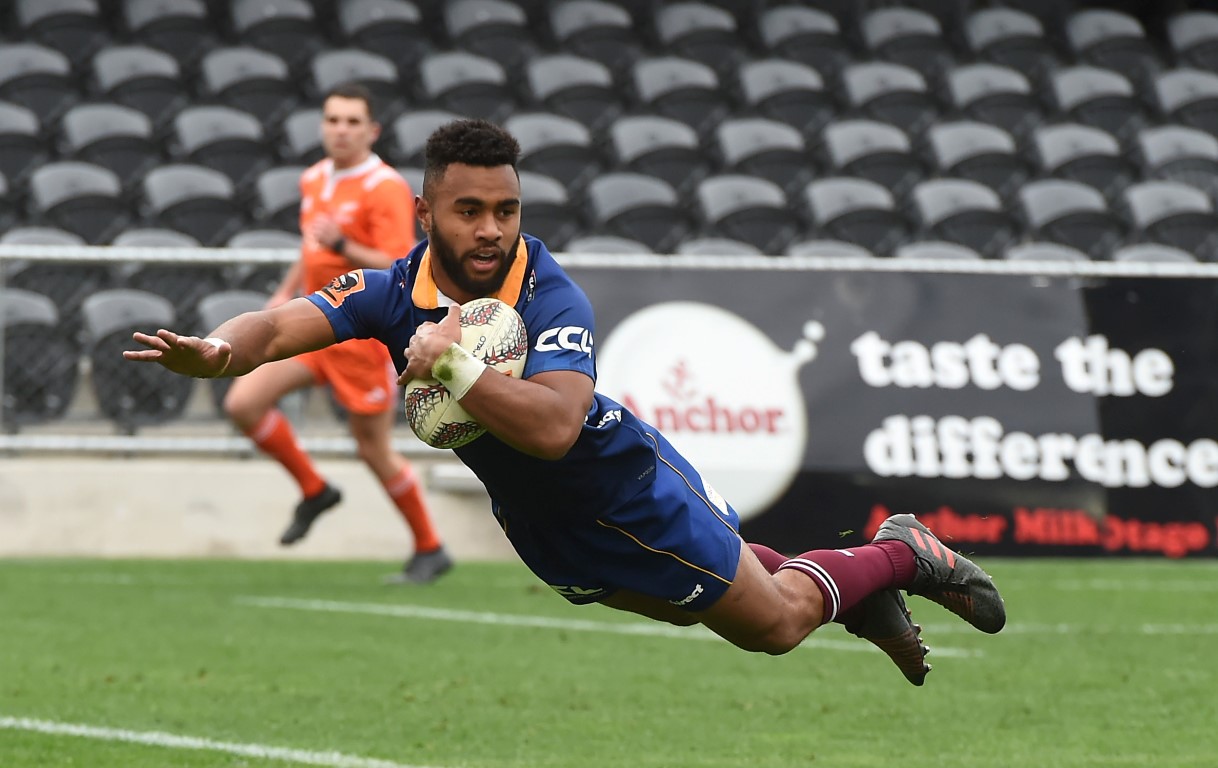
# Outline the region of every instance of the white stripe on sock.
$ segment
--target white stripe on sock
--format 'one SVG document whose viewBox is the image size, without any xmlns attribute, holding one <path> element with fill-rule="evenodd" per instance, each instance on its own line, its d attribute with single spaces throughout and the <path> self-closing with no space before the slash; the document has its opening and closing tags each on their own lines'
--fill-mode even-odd
<svg viewBox="0 0 1218 768">
<path fill-rule="evenodd" d="M 799 570 L 820 583 L 831 598 L 831 610 L 830 614 L 823 623 L 833 622 L 840 608 L 840 592 L 834 580 L 823 567 L 813 561 L 800 558 L 794 558 L 782 564 L 779 569 L 793 568 Z"/>
</svg>

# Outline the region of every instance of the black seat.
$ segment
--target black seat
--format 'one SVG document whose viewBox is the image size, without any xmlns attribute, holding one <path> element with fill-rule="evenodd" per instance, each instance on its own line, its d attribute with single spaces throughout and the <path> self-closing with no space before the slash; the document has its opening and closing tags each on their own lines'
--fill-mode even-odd
<svg viewBox="0 0 1218 768">
<path fill-rule="evenodd" d="M 281 120 L 298 103 L 299 93 L 286 62 L 274 54 L 252 47 L 224 47 L 211 50 L 200 61 L 200 88 L 203 94 L 227 106 L 255 115 L 265 126 Z"/>
<path fill-rule="evenodd" d="M 161 162 L 160 148 L 155 139 L 153 125 L 147 115 L 135 109 L 115 104 L 79 104 L 66 112 L 61 120 L 62 139 L 61 156 L 99 165 L 113 171 L 123 183 L 125 190 L 130 190 L 149 168 Z"/>
<path fill-rule="evenodd" d="M 623 109 L 622 99 L 615 87 L 613 74 L 609 68 L 598 61 L 564 54 L 537 57 L 525 64 L 529 92 L 538 105 L 550 111 L 573 118 L 594 130 L 598 130 L 619 115 Z"/>
<path fill-rule="evenodd" d="M 631 69 L 633 92 L 640 108 L 683 122 L 701 133 L 718 122 L 731 111 L 715 70 L 697 61 L 671 56 L 645 59 L 635 63 Z"/>
<path fill-rule="evenodd" d="M 1097 128 L 1072 123 L 1039 126 L 1033 133 L 1034 152 L 1045 174 L 1079 181 L 1099 190 L 1112 200 L 1140 175 L 1138 169 L 1129 161 L 1116 138 Z"/>
<path fill-rule="evenodd" d="M 202 298 L 210 294 L 227 288 L 229 281 L 227 269 L 224 265 L 170 259 L 163 261 L 129 261 L 120 265 L 115 276 L 116 284 L 122 287 L 148 292 L 168 299 L 175 310 L 177 327 L 190 330 L 198 325 L 198 305 Z"/>
<path fill-rule="evenodd" d="M 830 94 L 825 91 L 823 79 L 817 71 L 807 65 L 778 59 L 765 59 L 743 64 L 738 71 L 739 102 L 744 108 L 791 125 L 811 139 L 836 114 L 837 108 Z"/>
<path fill-rule="evenodd" d="M 1038 79 L 1046 72 L 1061 65 L 1060 58 L 1046 35 L 1041 21 L 1026 11 L 1010 7 L 981 8 L 968 17 L 963 30 L 966 43 L 975 56 L 982 61 L 1011 68 Z"/>
<path fill-rule="evenodd" d="M 948 94 L 955 108 L 968 117 L 1003 128 L 1018 138 L 1026 134 L 1044 120 L 1044 107 L 1035 94 L 1027 77 L 1017 70 L 1003 66 L 981 63 L 957 67 L 947 74 Z"/>
<path fill-rule="evenodd" d="M 234 185 L 228 177 L 217 170 L 190 164 L 172 164 L 153 169 L 146 175 L 143 183 L 144 201 L 148 223 L 171 228 L 190 234 L 205 245 L 219 245 L 244 225 L 244 211 L 235 199 Z"/>
<path fill-rule="evenodd" d="M 819 9 L 792 5 L 785 5 L 764 10 L 757 19 L 757 28 L 762 45 L 771 56 L 802 63 L 814 69 L 824 78 L 834 78 L 853 58 L 838 20 L 833 16 Z"/>
<path fill-rule="evenodd" d="M 911 187 L 925 176 L 925 170 L 908 137 L 901 129 L 893 125 L 872 120 L 854 119 L 835 122 L 826 126 L 822 133 L 822 147 L 830 175 L 856 177 L 873 181 L 887 188 L 896 196 L 903 196 Z"/>
<path fill-rule="evenodd" d="M 584 228 L 578 211 L 572 202 L 565 186 L 558 180 L 539 173 L 522 170 L 520 174 L 522 225 L 524 231 L 542 239 L 552 249 L 561 250 L 569 240 Z"/>
<path fill-rule="evenodd" d="M 610 151 L 618 170 L 627 170 L 660 178 L 679 191 L 685 191 L 710 172 L 709 163 L 701 148 L 697 132 L 686 124 L 672 118 L 646 115 L 621 116 L 609 126 Z"/>
<path fill-rule="evenodd" d="M 217 40 L 208 15 L 208 8 L 204 0 L 123 0 L 123 16 L 125 27 L 131 38 L 161 50 L 175 57 L 182 66 L 193 66 L 203 54 L 217 46 Z"/>
<path fill-rule="evenodd" d="M 874 57 L 906 66 L 916 70 L 930 83 L 937 83 L 945 72 L 956 63 L 938 19 L 922 10 L 906 7 L 890 7 L 873 10 L 860 18 L 860 32 L 865 47 Z"/>
<path fill-rule="evenodd" d="M 5 230 L 12 226 L 14 218 L 16 217 L 17 209 L 15 205 L 15 195 L 11 194 L 8 181 L 0 172 L 0 231 Z"/>
<path fill-rule="evenodd" d="M 1166 125 L 1143 130 L 1138 137 L 1138 144 L 1146 177 L 1178 181 L 1203 189 L 1212 197 L 1218 194 L 1218 138 L 1199 130 L 1177 125 Z"/>
<path fill-rule="evenodd" d="M 1066 39 L 1078 60 L 1094 66 L 1119 72 L 1135 83 L 1139 89 L 1147 87 L 1163 68 L 1163 62 L 1139 20 L 1130 14 L 1114 9 L 1089 8 L 1072 13 L 1065 24 Z"/>
<path fill-rule="evenodd" d="M 571 188 L 582 188 L 590 178 L 602 171 L 600 157 L 595 148 L 591 131 L 585 126 L 572 118 L 544 112 L 516 113 L 505 121 L 504 126 L 519 142 L 521 149 L 519 168 L 554 178 Z"/>
<path fill-rule="evenodd" d="M 78 67 L 107 42 L 106 26 L 97 0 L 13 0 L 13 12 L 17 23 L 14 31 L 19 39 L 45 45 L 66 55 Z"/>
<path fill-rule="evenodd" d="M 1080 182 L 1056 179 L 1027 182 L 1017 194 L 1031 236 L 1069 246 L 1085 253 L 1095 260 L 1106 260 L 1114 248 L 1124 241 L 1126 228 L 1121 219 L 1110 210 L 1101 192 Z"/>
<path fill-rule="evenodd" d="M 145 46 L 117 46 L 100 50 L 94 58 L 92 71 L 97 94 L 123 105 L 139 110 L 149 117 L 158 128 L 165 124 L 190 100 L 177 61 L 167 53 Z"/>
<path fill-rule="evenodd" d="M 0 98 L 27 108 L 33 112 L 44 125 L 55 123 L 63 112 L 80 98 L 74 82 L 71 63 L 66 55 L 57 50 L 32 43 L 12 43 L 0 45 Z"/>
<path fill-rule="evenodd" d="M 390 157 L 395 164 L 421 166 L 424 161 L 424 150 L 427 141 L 433 131 L 446 124 L 461 118 L 456 113 L 446 110 L 428 110 L 410 110 L 395 119 L 392 123 L 392 131 L 394 140 Z M 416 194 L 420 193 L 421 189 L 413 189 Z"/>
<path fill-rule="evenodd" d="M 293 112 L 284 119 L 280 129 L 279 153 L 282 159 L 287 162 L 311 165 L 324 158 L 325 152 L 321 139 L 320 128 L 324 114 L 320 108 L 305 108 Z"/>
<path fill-rule="evenodd" d="M 1174 14 L 1168 19 L 1166 27 L 1168 45 L 1179 65 L 1211 71 L 1218 71 L 1218 11 L 1197 9 L 1192 11 Z"/>
<path fill-rule="evenodd" d="M 568 0 L 567 2 L 551 4 L 549 14 L 551 31 L 561 50 L 569 54 L 596 61 L 623 75 L 631 63 L 643 57 L 644 45 L 635 29 L 631 13 L 618 4 L 596 0 Z"/>
<path fill-rule="evenodd" d="M 641 241 L 655 252 L 668 253 L 693 227 L 693 222 L 676 191 L 670 184 L 656 177 L 628 172 L 606 173 L 592 180 L 585 193 L 590 217 L 601 232 Z"/>
<path fill-rule="evenodd" d="M 125 432 L 133 433 L 141 426 L 163 423 L 180 417 L 184 411 L 194 387 L 195 379 L 177 375 L 156 364 L 135 364 L 124 359 L 121 351 L 140 348 L 131 338 L 134 331 L 153 332 L 159 328 L 175 328 L 177 320 L 172 303 L 155 294 L 129 289 L 112 289 L 95 293 L 83 303 L 82 312 L 87 354 L 91 364 L 91 384 L 100 412 Z"/>
<path fill-rule="evenodd" d="M 253 183 L 255 176 L 272 165 L 275 157 L 258 118 L 248 113 L 226 106 L 198 106 L 184 108 L 173 120 L 174 133 L 170 151 L 172 159 L 180 163 L 194 163 L 223 172 L 239 189 Z"/>
<path fill-rule="evenodd" d="M 916 70 L 902 65 L 884 62 L 871 62 L 849 65 L 842 71 L 843 93 L 849 105 L 864 116 L 896 125 L 911 134 L 918 134 L 936 119 L 939 113 L 937 104 L 931 94 L 926 79 Z"/>
<path fill-rule="evenodd" d="M 471 117 L 499 121 L 512 112 L 515 106 L 515 99 L 504 68 L 495 60 L 461 51 L 429 54 L 419 62 L 419 79 L 420 95 L 427 104 Z"/>
<path fill-rule="evenodd" d="M 201 337 L 215 329 L 224 322 L 246 312 L 259 311 L 265 307 L 269 298 L 269 294 L 250 290 L 233 289 L 216 291 L 205 296 L 198 302 L 197 321 L 192 332 Z M 208 380 L 211 399 L 218 416 L 224 416 L 223 401 L 233 382 L 233 378 L 221 377 Z"/>
<path fill-rule="evenodd" d="M 303 166 L 280 166 L 263 171 L 255 180 L 255 209 L 254 220 L 258 225 L 280 229 L 291 232 L 298 232 L 301 200 L 300 181 L 302 173 L 307 169 Z"/>
<path fill-rule="evenodd" d="M 0 101 L 0 170 L 13 187 L 22 182 L 32 169 L 42 164 L 47 159 L 47 145 L 38 116 L 31 110 L 26 107 L 6 102 Z"/>
<path fill-rule="evenodd" d="M 629 255 L 654 253 L 648 246 L 639 241 L 624 237 L 609 235 L 581 235 L 570 239 L 565 248 L 566 253 L 573 254 L 622 254 Z"/>
<path fill-rule="evenodd" d="M 64 161 L 44 165 L 31 174 L 30 183 L 29 212 L 32 220 L 60 227 L 79 235 L 91 244 L 107 243 L 111 238 L 125 227 L 130 217 L 128 206 L 122 195 L 122 184 L 116 173 L 95 164 L 72 161 Z"/>
<path fill-rule="evenodd" d="M 3 331 L 3 384 L 0 402 L 0 422 L 7 426 L 17 427 L 58 419 L 65 414 L 76 392 L 81 354 L 71 335 L 65 329 L 53 301 L 43 294 L 14 287 L 0 287 L 0 327 Z"/>
<path fill-rule="evenodd" d="M 999 127 L 976 121 L 961 120 L 935 124 L 926 131 L 926 139 L 932 162 L 940 175 L 971 180 L 984 184 L 1006 199 L 1031 176 L 1031 169 L 1020 152 L 1013 136 Z"/>
<path fill-rule="evenodd" d="M 1008 214 L 999 195 L 991 189 L 977 182 L 961 179 L 933 179 L 921 182 L 914 187 L 910 195 L 924 238 L 935 238 L 962 245 L 987 257 L 996 258 L 1013 242 L 1018 239 L 1020 224 Z"/>
<path fill-rule="evenodd" d="M 390 58 L 358 49 L 323 50 L 312 57 L 311 65 L 312 82 L 315 96 L 320 99 L 334 87 L 349 83 L 360 83 L 373 94 L 379 121 L 389 124 L 403 109 L 403 87 L 399 79 L 397 67 Z"/>
<path fill-rule="evenodd" d="M 911 229 L 907 218 L 897 210 L 896 202 L 891 192 L 877 183 L 864 179 L 844 177 L 830 177 L 811 181 L 804 190 L 804 198 L 812 221 L 817 230 L 831 238 L 858 245 L 879 256 L 888 256 L 897 245 L 910 238 Z"/>
<path fill-rule="evenodd" d="M 739 117 L 722 121 L 714 131 L 715 145 L 725 172 L 750 174 L 773 182 L 789 193 L 801 189 L 810 178 L 814 169 L 803 135 L 793 127 L 781 122 L 761 117 Z"/>
<path fill-rule="evenodd" d="M 658 6 L 654 10 L 653 25 L 660 49 L 675 56 L 699 62 L 715 69 L 721 77 L 733 71 L 748 58 L 748 50 L 737 27 L 737 19 L 726 10 L 699 2 L 677 2 Z"/>
<path fill-rule="evenodd" d="M 527 14 L 519 5 L 505 0 L 451 0 L 443 4 L 443 18 L 448 37 L 454 45 L 502 63 L 508 70 L 518 70 L 523 62 L 537 54 L 538 46 L 533 42 Z"/>
<path fill-rule="evenodd" d="M 803 231 L 803 224 L 794 212 L 782 188 L 773 182 L 759 177 L 735 174 L 725 174 L 706 178 L 696 185 L 695 195 L 706 234 L 752 243 L 763 253 L 778 254 Z"/>
<path fill-rule="evenodd" d="M 1138 235 L 1141 239 L 1175 247 L 1194 255 L 1200 261 L 1212 262 L 1218 260 L 1218 219 L 1213 202 L 1205 192 L 1189 185 L 1168 181 L 1148 181 L 1132 185 L 1124 191 L 1124 201 Z"/>
<path fill-rule="evenodd" d="M 1183 124 L 1218 136 L 1218 74 L 1206 71 L 1189 69 L 1177 69 L 1163 73 L 1156 79 L 1155 92 L 1160 110 L 1171 119 Z"/>
<path fill-rule="evenodd" d="M 388 58 L 394 62 L 402 76 L 413 75 L 418 61 L 433 49 L 423 24 L 422 14 L 416 4 L 405 0 L 347 0 L 336 5 L 339 28 L 348 44 Z"/>
<path fill-rule="evenodd" d="M 229 6 L 231 23 L 237 39 L 277 55 L 295 70 L 300 70 L 316 51 L 326 47 L 326 41 L 317 28 L 316 16 L 313 6 L 306 0 L 233 0 Z"/>
<path fill-rule="evenodd" d="M 11 259 L 0 263 L 4 271 L 3 283 L 12 288 L 28 290 L 48 296 L 54 303 L 66 332 L 73 333 L 79 328 L 79 307 L 87 296 L 110 285 L 112 278 L 110 264 L 102 262 L 84 262 Z M 11 245 L 56 246 L 71 248 L 85 244 L 84 239 L 69 231 L 53 227 L 26 226 L 10 229 L 0 237 L 0 244 Z"/>
<path fill-rule="evenodd" d="M 1076 66 L 1054 71 L 1050 77 L 1052 92 L 1059 110 L 1079 122 L 1105 130 L 1123 142 L 1129 140 L 1148 123 L 1148 118 L 1132 82 L 1117 72 L 1086 66 Z"/>
<path fill-rule="evenodd" d="M 239 265 L 230 275 L 230 285 L 235 289 L 252 291 L 270 295 L 275 292 L 282 282 L 288 265 L 277 261 L 252 261 Z M 290 253 L 292 261 L 297 257 L 301 246 L 301 237 L 299 232 L 293 233 L 282 230 L 252 229 L 234 234 L 225 245 L 230 248 L 236 248 L 280 251 Z"/>
</svg>

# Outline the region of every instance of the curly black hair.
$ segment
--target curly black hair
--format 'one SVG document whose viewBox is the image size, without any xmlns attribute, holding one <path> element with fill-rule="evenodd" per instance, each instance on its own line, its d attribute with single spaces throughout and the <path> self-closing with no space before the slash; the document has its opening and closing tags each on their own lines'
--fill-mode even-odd
<svg viewBox="0 0 1218 768">
<path fill-rule="evenodd" d="M 464 119 L 447 123 L 434 131 L 428 139 L 425 148 L 425 161 L 423 191 L 429 197 L 434 184 L 440 181 L 449 165 L 455 163 L 479 167 L 516 166 L 521 150 L 518 141 L 503 128 L 488 121 L 480 119 Z"/>
</svg>

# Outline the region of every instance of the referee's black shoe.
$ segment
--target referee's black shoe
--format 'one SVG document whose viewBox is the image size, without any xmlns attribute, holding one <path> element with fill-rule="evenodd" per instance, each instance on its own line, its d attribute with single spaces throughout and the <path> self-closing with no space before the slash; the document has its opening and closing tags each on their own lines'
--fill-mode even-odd
<svg viewBox="0 0 1218 768">
<path fill-rule="evenodd" d="M 323 513 L 340 502 L 342 498 L 341 491 L 336 487 L 327 483 L 319 493 L 302 499 L 296 507 L 292 521 L 280 537 L 280 543 L 285 546 L 293 544 L 306 536 L 315 520 Z"/>
</svg>

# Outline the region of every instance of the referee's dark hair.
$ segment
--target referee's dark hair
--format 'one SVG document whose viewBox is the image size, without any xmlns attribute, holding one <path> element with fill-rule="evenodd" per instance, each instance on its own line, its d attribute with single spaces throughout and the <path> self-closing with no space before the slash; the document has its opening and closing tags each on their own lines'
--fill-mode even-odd
<svg viewBox="0 0 1218 768">
<path fill-rule="evenodd" d="M 326 93 L 324 101 L 332 97 L 362 100 L 366 106 L 370 122 L 377 122 L 375 101 L 371 91 L 364 85 L 352 82 L 336 85 Z"/>
<path fill-rule="evenodd" d="M 440 181 L 449 165 L 455 163 L 479 167 L 494 167 L 508 165 L 515 169 L 521 152 L 520 145 L 512 135 L 500 126 L 482 119 L 464 119 L 448 123 L 438 128 L 430 136 L 425 147 L 425 158 L 423 194 L 429 197 L 434 184 Z"/>
</svg>

